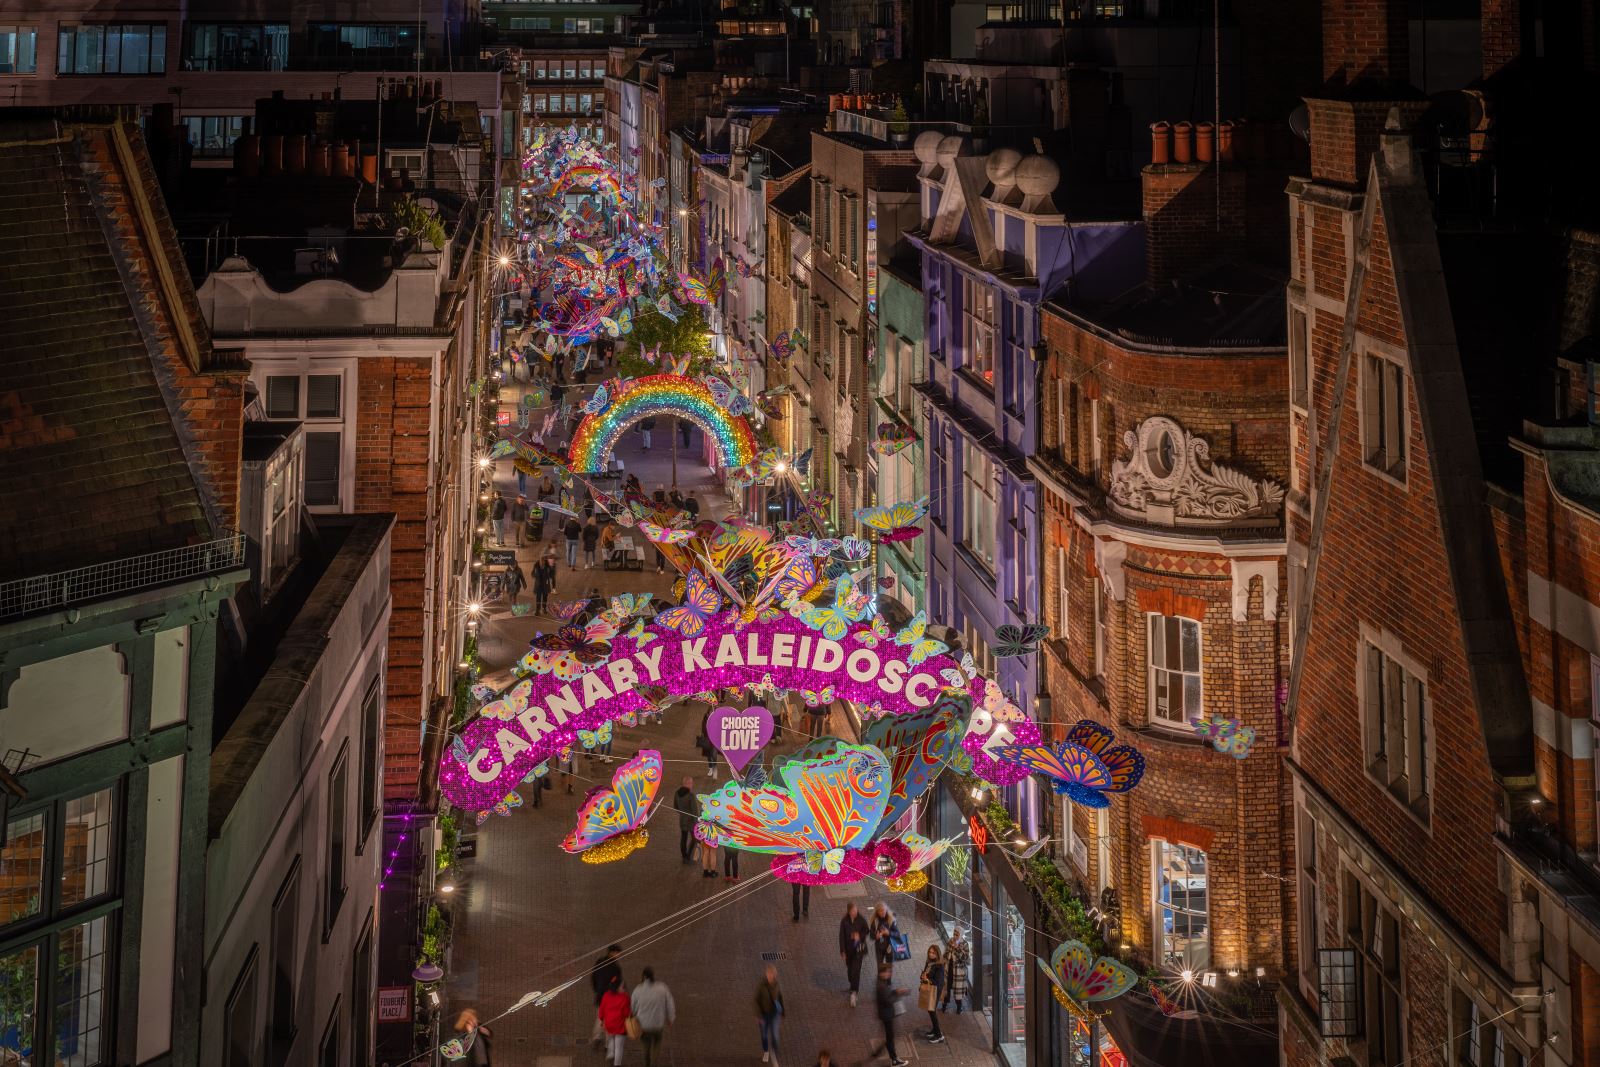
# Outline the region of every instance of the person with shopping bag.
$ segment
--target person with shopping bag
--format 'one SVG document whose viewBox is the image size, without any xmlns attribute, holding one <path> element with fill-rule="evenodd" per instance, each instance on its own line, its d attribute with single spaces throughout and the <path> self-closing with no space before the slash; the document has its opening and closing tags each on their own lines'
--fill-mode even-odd
<svg viewBox="0 0 1600 1067">
<path fill-rule="evenodd" d="M 612 977 L 598 1007 L 598 1017 L 606 1037 L 606 1051 L 612 1067 L 622 1067 L 629 1022 L 633 1021 L 638 1026 L 632 1012 L 630 995 L 623 987 L 622 978 L 619 974 Z"/>
<path fill-rule="evenodd" d="M 653 968 L 645 967 L 642 972 L 642 981 L 632 990 L 631 999 L 632 1016 L 627 1020 L 628 1035 L 640 1039 L 643 1045 L 645 1067 L 654 1067 L 665 1030 L 675 1019 L 675 1002 L 666 984 L 656 980 Z"/>
<path fill-rule="evenodd" d="M 928 1012 L 931 1028 L 926 1036 L 929 1043 L 938 1044 L 945 1041 L 938 1015 L 940 1000 L 946 984 L 946 966 L 941 948 L 937 944 L 929 946 L 924 967 L 920 976 L 918 1000 L 919 1007 Z"/>
</svg>

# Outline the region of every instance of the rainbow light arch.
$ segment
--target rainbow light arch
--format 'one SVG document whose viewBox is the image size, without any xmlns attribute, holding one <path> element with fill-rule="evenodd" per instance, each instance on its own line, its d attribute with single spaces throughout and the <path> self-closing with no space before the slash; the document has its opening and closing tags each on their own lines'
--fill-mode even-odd
<svg viewBox="0 0 1600 1067">
<path fill-rule="evenodd" d="M 700 428 L 712 440 L 722 466 L 729 469 L 747 466 L 757 460 L 758 446 L 753 428 L 744 417 L 731 415 L 716 403 L 709 389 L 700 381 L 680 375 L 658 374 L 632 379 L 600 415 L 585 415 L 573 434 L 568 459 L 570 469 L 576 473 L 599 474 L 623 433 L 636 422 L 653 415 L 669 415 L 683 418 Z"/>
<path fill-rule="evenodd" d="M 598 191 L 602 188 L 614 199 L 620 199 L 621 188 L 616 176 L 608 169 L 597 165 L 579 164 L 568 168 L 555 182 L 549 195 L 553 198 L 561 196 L 576 184 Z"/>
</svg>

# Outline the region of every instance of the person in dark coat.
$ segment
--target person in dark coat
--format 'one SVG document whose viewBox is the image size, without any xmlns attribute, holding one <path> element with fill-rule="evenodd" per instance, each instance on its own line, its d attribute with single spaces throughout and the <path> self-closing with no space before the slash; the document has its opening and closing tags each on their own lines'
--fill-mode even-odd
<svg viewBox="0 0 1600 1067">
<path fill-rule="evenodd" d="M 957 925 L 946 950 L 946 987 L 944 993 L 943 1010 L 948 1011 L 953 1000 L 957 1016 L 960 1015 L 969 997 L 969 969 L 971 948 L 962 928 Z"/>
<path fill-rule="evenodd" d="M 673 798 L 673 807 L 678 813 L 680 836 L 680 850 L 683 864 L 688 864 L 692 862 L 691 854 L 694 843 L 693 830 L 697 817 L 695 806 L 694 781 L 692 777 L 685 777 Z"/>
<path fill-rule="evenodd" d="M 598 544 L 600 537 L 600 529 L 592 514 L 583 526 L 581 532 L 581 538 L 585 559 L 586 569 L 593 569 L 595 564 Z"/>
<path fill-rule="evenodd" d="M 604 955 L 600 958 L 590 976 L 597 1012 L 606 992 L 610 990 L 613 979 L 620 983 L 622 979 L 622 973 L 619 961 L 622 951 L 619 945 L 613 943 L 606 950 Z M 604 1046 L 605 1032 L 597 1013 L 592 1035 L 592 1043 L 597 1051 Z"/>
<path fill-rule="evenodd" d="M 764 977 L 755 994 L 754 1004 L 759 1023 L 762 1046 L 762 1062 L 766 1063 L 778 1053 L 780 1021 L 784 1011 L 783 998 L 778 982 L 777 968 L 769 965 L 765 970 Z"/>
<path fill-rule="evenodd" d="M 851 1007 L 856 1005 L 859 988 L 862 963 L 867 954 L 870 941 L 869 927 L 865 918 L 860 914 L 856 904 L 850 902 L 841 920 L 839 932 L 839 946 L 841 958 L 846 962 Z"/>
<path fill-rule="evenodd" d="M 883 1042 L 869 1053 L 869 1057 L 876 1056 L 879 1051 L 886 1051 L 890 1059 L 891 1067 L 908 1067 L 909 1061 L 898 1056 L 895 1043 L 895 1022 L 897 1002 L 907 994 L 907 990 L 895 988 L 892 982 L 892 970 L 887 963 L 879 965 L 875 994 L 876 1012 L 884 1033 Z"/>
<path fill-rule="evenodd" d="M 884 903 L 878 903 L 869 924 L 875 947 L 877 961 L 880 967 L 887 966 L 892 967 L 894 961 L 893 950 L 893 939 L 899 932 L 896 918 Z"/>
<path fill-rule="evenodd" d="M 536 613 L 541 615 L 547 613 L 549 597 L 555 590 L 557 570 L 554 556 L 549 552 L 533 567 L 532 581 L 535 603 L 534 608 Z"/>
<path fill-rule="evenodd" d="M 569 568 L 577 570 L 578 550 L 579 542 L 583 529 L 582 524 L 574 517 L 568 515 L 562 526 L 562 531 L 566 544 L 566 557 Z"/>
</svg>

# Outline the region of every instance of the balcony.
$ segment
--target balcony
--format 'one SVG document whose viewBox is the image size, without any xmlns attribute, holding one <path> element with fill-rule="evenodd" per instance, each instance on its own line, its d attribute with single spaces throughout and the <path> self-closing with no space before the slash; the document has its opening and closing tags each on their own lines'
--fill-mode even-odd
<svg viewBox="0 0 1600 1067">
<path fill-rule="evenodd" d="M 10 619 L 103 599 L 149 587 L 168 585 L 244 566 L 246 538 L 242 532 L 229 532 L 214 540 L 75 569 L 0 583 L 0 619 Z"/>
</svg>

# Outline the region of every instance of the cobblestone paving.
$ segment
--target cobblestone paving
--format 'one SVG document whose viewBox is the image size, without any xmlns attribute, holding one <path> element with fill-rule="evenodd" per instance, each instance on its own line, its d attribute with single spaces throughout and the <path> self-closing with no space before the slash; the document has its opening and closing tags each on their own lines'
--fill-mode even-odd
<svg viewBox="0 0 1600 1067">
<path fill-rule="evenodd" d="M 931 926 L 913 916 L 913 900 L 867 885 L 813 889 L 809 919 L 791 921 L 791 888 L 767 875 L 764 857 L 741 854 L 739 882 L 702 878 L 698 865 L 681 862 L 676 819 L 669 810 L 653 823 L 648 847 L 616 865 L 588 865 L 558 850 L 584 790 L 609 778 L 609 767 L 580 760 L 572 796 L 558 786 L 544 793 L 538 809 L 529 802 L 509 818 L 492 818 L 479 830 L 475 858 L 464 861 L 464 881 L 450 903 L 456 919 L 448 991 L 452 1012 L 472 1005 L 487 1019 L 532 990 L 546 990 L 586 971 L 609 941 L 622 943 L 624 978 L 633 985 L 646 964 L 673 990 L 678 1015 L 663 1048 L 663 1061 L 672 1067 L 759 1064 L 761 1054 L 752 996 L 767 961 L 776 963 L 786 1003 L 779 1061 L 787 1067 L 809 1067 L 822 1047 L 832 1051 L 835 1065 L 888 1061 L 868 1054 L 881 1033 L 870 1002 L 870 963 L 860 1006 L 851 1009 L 837 943 L 837 922 L 850 898 L 866 911 L 882 892 L 913 941 L 913 960 L 896 965 L 896 984 L 912 991 L 899 1022 L 899 1053 L 915 1063 L 951 1067 L 994 1063 L 978 1024 L 970 1015 L 943 1017 L 948 1043 L 933 1046 L 922 1038 L 928 1018 L 914 1006 L 919 961 L 934 935 Z M 589 1045 L 595 1009 L 586 976 L 544 1008 L 528 1007 L 492 1025 L 495 1067 L 601 1067 L 605 1059 Z M 667 761 L 667 791 L 692 774 L 696 793 L 715 787 L 692 744 L 706 707 L 688 703 L 667 711 L 663 724 L 618 730 L 613 756 L 626 758 L 642 747 L 658 747 Z M 490 615 L 479 645 L 491 679 L 524 651 L 534 630 L 551 628 L 552 620 L 501 612 Z M 669 589 L 673 574 L 569 571 L 562 560 L 557 599 L 597 587 L 604 593 Z M 637 435 L 630 434 L 621 456 L 650 491 L 669 480 L 669 455 L 659 430 L 653 454 L 639 453 Z M 702 464 L 679 451 L 679 486 L 694 486 L 706 514 L 725 515 L 731 506 Z M 515 477 L 504 463 L 496 483 L 515 492 Z M 642 1047 L 629 1041 L 626 1064 L 643 1064 Z M 792 736 L 773 745 L 780 752 L 800 743 Z M 530 569 L 535 549 L 528 546 L 518 556 Z"/>
</svg>

